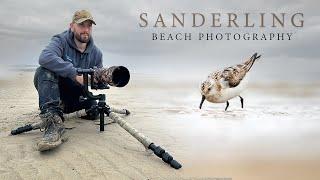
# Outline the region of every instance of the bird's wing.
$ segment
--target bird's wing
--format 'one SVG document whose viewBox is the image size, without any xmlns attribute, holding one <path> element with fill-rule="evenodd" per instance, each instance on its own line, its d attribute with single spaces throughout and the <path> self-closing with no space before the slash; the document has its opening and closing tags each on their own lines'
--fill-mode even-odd
<svg viewBox="0 0 320 180">
<path fill-rule="evenodd" d="M 240 65 L 233 66 L 226 68 L 222 71 L 222 76 L 229 86 L 230 87 L 235 87 L 239 85 L 241 81 L 245 76 L 247 72 L 244 67 L 246 67 L 242 64 L 238 64 Z"/>
<path fill-rule="evenodd" d="M 256 52 L 253 56 L 242 64 L 240 64 L 226 68 L 222 71 L 222 76 L 227 83 L 230 87 L 235 87 L 240 84 L 241 80 L 245 77 L 246 73 L 250 70 L 255 61 L 261 57 L 261 55 L 258 56 Z"/>
</svg>

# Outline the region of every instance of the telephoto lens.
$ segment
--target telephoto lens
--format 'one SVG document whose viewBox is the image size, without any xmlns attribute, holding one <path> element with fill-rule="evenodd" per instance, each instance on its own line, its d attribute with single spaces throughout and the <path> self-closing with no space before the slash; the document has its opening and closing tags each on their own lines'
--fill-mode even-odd
<svg viewBox="0 0 320 180">
<path fill-rule="evenodd" d="M 127 85 L 130 79 L 130 73 L 128 69 L 126 67 L 122 66 L 111 66 L 113 67 L 105 68 L 99 68 L 95 69 L 93 77 L 95 83 L 106 83 L 110 85 L 111 86 L 119 87 L 123 87 Z"/>
</svg>

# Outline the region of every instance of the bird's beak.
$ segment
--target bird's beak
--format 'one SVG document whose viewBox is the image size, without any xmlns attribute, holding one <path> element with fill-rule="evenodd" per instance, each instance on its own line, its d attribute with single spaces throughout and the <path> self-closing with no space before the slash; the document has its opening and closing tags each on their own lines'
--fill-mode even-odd
<svg viewBox="0 0 320 180">
<path fill-rule="evenodd" d="M 200 110 L 202 107 L 202 105 L 205 99 L 205 96 L 203 94 L 202 97 L 199 108 Z"/>
</svg>

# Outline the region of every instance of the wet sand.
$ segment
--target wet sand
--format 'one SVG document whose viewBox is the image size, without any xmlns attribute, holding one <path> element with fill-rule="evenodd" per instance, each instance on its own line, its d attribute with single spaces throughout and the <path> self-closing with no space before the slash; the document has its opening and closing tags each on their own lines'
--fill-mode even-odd
<svg viewBox="0 0 320 180">
<path fill-rule="evenodd" d="M 133 114 L 124 118 L 137 129 L 149 137 L 158 145 L 162 146 L 172 154 L 184 167 L 179 170 L 175 170 L 166 165 L 159 159 L 145 150 L 142 145 L 116 124 L 112 124 L 105 127 L 105 132 L 100 133 L 98 125 L 93 122 L 80 119 L 72 119 L 65 122 L 67 127 L 76 127 L 67 131 L 68 141 L 58 148 L 50 152 L 40 153 L 34 149 L 34 144 L 42 137 L 42 132 L 37 130 L 16 136 L 7 136 L 11 129 L 27 123 L 33 122 L 39 112 L 37 95 L 32 82 L 32 72 L 23 72 L 8 80 L 0 80 L 0 150 L 0 179 L 43 179 L 47 178 L 58 179 L 202 179 L 208 178 L 257 179 L 318 179 L 320 175 L 320 121 L 320 85 L 298 85 L 286 84 L 260 85 L 254 84 L 243 94 L 244 100 L 244 109 L 241 109 L 239 98 L 231 99 L 228 111 L 224 111 L 225 104 L 212 104 L 205 102 L 202 110 L 197 109 L 201 99 L 198 88 L 199 82 L 165 82 L 158 77 L 151 77 L 144 75 L 133 75 L 129 85 L 124 88 L 113 88 L 101 92 L 105 92 L 110 106 L 129 109 Z"/>
</svg>

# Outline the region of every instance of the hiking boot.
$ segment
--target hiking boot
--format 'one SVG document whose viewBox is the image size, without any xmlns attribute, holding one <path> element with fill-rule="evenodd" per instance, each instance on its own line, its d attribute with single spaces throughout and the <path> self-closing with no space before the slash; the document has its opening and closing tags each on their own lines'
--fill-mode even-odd
<svg viewBox="0 0 320 180">
<path fill-rule="evenodd" d="M 43 137 L 37 144 L 39 152 L 40 151 L 44 151 L 52 149 L 62 144 L 62 139 L 61 137 L 64 132 L 65 132 L 65 128 L 63 124 L 63 122 L 60 116 L 56 114 L 52 113 L 49 112 L 40 116 L 44 124 L 45 130 Z"/>
</svg>

